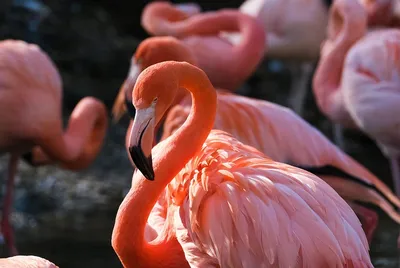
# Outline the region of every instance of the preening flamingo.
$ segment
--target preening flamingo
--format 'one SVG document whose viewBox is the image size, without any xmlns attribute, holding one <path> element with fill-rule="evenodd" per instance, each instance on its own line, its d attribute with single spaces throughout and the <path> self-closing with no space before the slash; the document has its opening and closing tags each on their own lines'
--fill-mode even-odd
<svg viewBox="0 0 400 268">
<path fill-rule="evenodd" d="M 244 13 L 254 17 L 262 24 L 266 32 L 266 38 L 265 43 L 268 49 L 265 50 L 265 56 L 272 59 L 283 60 L 289 64 L 291 75 L 291 87 L 288 101 L 293 110 L 299 114 L 303 114 L 303 105 L 308 89 L 308 82 L 312 74 L 315 65 L 319 57 L 320 44 L 324 39 L 328 16 L 328 10 L 331 1 L 315 0 L 247 0 L 240 6 L 239 10 Z M 221 35 L 229 39 L 234 45 L 241 40 L 240 34 L 230 34 L 224 33 Z"/>
<path fill-rule="evenodd" d="M 317 130 L 290 110 L 278 105 L 265 101 L 257 100 L 228 93 L 217 89 L 217 110 L 214 128 L 229 132 L 237 139 L 259 150 L 277 161 L 310 168 L 333 187 L 344 198 L 348 201 L 359 201 L 372 203 L 382 208 L 391 218 L 400 224 L 400 216 L 394 208 L 400 208 L 400 202 L 386 186 L 377 178 L 356 161 L 341 151 Z M 172 37 L 151 37 L 143 41 L 138 47 L 132 59 L 131 71 L 121 88 L 120 96 L 126 94 L 131 95 L 140 71 L 154 64 L 170 60 L 185 61 L 197 65 L 190 50 L 184 43 Z M 180 104 L 172 108 L 166 117 L 163 127 L 163 133 L 162 140 L 168 137 L 184 123 L 189 114 L 191 105 L 191 97 L 185 89 L 181 89 L 176 94 L 172 105 Z M 352 206 L 363 221 L 363 226 L 370 242 L 377 223 L 377 214 L 353 203 Z M 359 178 L 355 180 L 345 174 L 321 173 L 325 166 L 335 167 L 352 176 Z M 113 112 L 120 117 L 124 112 L 124 100 L 116 99 Z M 129 143 L 130 132 L 128 131 L 126 137 L 126 144 Z M 155 128 L 156 133 L 163 121 L 163 118 Z M 264 133 L 270 133 L 266 137 Z"/>
<path fill-rule="evenodd" d="M 35 256 L 26 256 L 18 255 L 20 256 L 16 256 L 7 258 L 1 258 L 0 261 L 0 267 L 7 268 L 5 267 L 20 268 L 57 268 L 59 267 L 45 259 Z"/>
<path fill-rule="evenodd" d="M 45 164 L 51 162 L 58 164 L 63 168 L 75 170 L 85 168 L 93 161 L 100 149 L 105 135 L 108 123 L 106 106 L 98 100 L 90 97 L 82 99 L 77 105 L 70 118 L 67 130 L 64 132 L 62 122 L 62 86 L 60 76 L 52 61 L 38 46 L 21 41 L 8 40 L 0 42 L 0 154 L 11 153 L 8 171 L 6 192 L 4 200 L 1 227 L 11 255 L 17 254 L 9 221 L 9 216 L 12 205 L 14 178 L 18 163 L 19 156 L 24 154 L 25 160 L 35 165 Z"/>
<path fill-rule="evenodd" d="M 331 120 L 346 127 L 358 128 L 377 141 L 384 154 L 391 159 L 393 177 L 396 193 L 400 196 L 400 177 L 398 160 L 400 147 L 399 120 L 395 115 L 398 111 L 398 105 L 400 78 L 399 60 L 400 42 L 400 31 L 395 29 L 377 30 L 366 33 L 366 16 L 357 1 L 345 0 L 336 0 L 332 9 L 329 27 L 329 37 L 324 44 L 321 53 L 321 60 L 314 78 L 314 92 L 320 108 Z"/>
<path fill-rule="evenodd" d="M 400 118 L 394 115 L 400 114 L 400 30 L 394 29 L 387 29 L 370 33 L 363 38 L 352 47 L 348 53 L 345 63 L 346 70 L 343 74 L 342 79 L 342 83 L 343 99 L 346 107 L 358 128 L 376 141 L 381 150 L 390 160 L 396 193 L 400 196 Z"/>
<path fill-rule="evenodd" d="M 207 76 L 202 70 L 185 62 L 164 62 L 149 67 L 142 72 L 132 94 L 132 102 L 137 110 L 129 141 L 129 149 L 132 161 L 138 168 L 133 176 L 131 189 L 121 204 L 117 214 L 111 244 L 125 267 L 320 267 L 373 267 L 368 252 L 368 243 L 359 221 L 347 203 L 328 185 L 315 175 L 298 168 L 272 160 L 257 150 L 240 142 L 227 133 L 219 130 L 211 130 L 214 124 L 217 102 L 216 93 Z M 152 147 L 154 129 L 173 100 L 177 90 L 182 87 L 190 91 L 193 99 L 192 110 L 184 125 L 167 139 Z M 145 226 L 151 211 L 162 193 L 168 203 L 167 219 L 163 229 L 153 241 L 146 241 L 144 235 Z"/>
<path fill-rule="evenodd" d="M 308 82 L 313 72 L 315 66 L 319 58 L 321 44 L 326 36 L 326 29 L 328 21 L 328 11 L 333 1 L 334 0 L 247 0 L 240 6 L 239 10 L 258 19 L 264 27 L 267 37 L 265 42 L 268 49 L 264 50 L 268 58 L 282 60 L 293 64 L 289 65 L 292 77 L 292 86 L 289 97 L 289 104 L 298 114 L 302 115 L 305 98 L 308 91 Z M 367 8 L 369 25 L 380 25 L 389 23 L 390 17 L 388 13 L 392 0 L 358 0 Z M 235 44 L 240 41 L 240 35 L 236 34 L 224 34 L 222 35 Z"/>
<path fill-rule="evenodd" d="M 215 86 L 232 91 L 236 90 L 256 69 L 264 54 L 265 40 L 265 33 L 261 24 L 252 17 L 231 9 L 226 9 L 214 12 L 207 12 L 196 14 L 190 17 L 172 4 L 168 2 L 151 2 L 143 9 L 141 21 L 143 27 L 149 34 L 156 35 L 165 35 L 174 36 L 180 39 L 191 48 L 199 67 L 205 71 Z M 240 32 L 243 37 L 242 41 L 233 46 L 228 40 L 219 36 L 222 31 L 235 32 Z"/>
</svg>

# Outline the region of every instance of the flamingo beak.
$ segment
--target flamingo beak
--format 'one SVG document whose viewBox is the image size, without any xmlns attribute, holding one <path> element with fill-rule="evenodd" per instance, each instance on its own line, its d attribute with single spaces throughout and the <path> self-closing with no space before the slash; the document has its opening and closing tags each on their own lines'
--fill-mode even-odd
<svg viewBox="0 0 400 268">
<path fill-rule="evenodd" d="M 153 181 L 155 176 L 152 163 L 152 156 L 151 151 L 153 143 L 154 135 L 154 124 L 155 106 L 150 107 L 145 109 L 137 109 L 135 115 L 134 122 L 130 130 L 129 144 L 128 148 L 130 157 L 132 162 L 143 175 L 147 180 Z"/>
<path fill-rule="evenodd" d="M 125 104 L 125 105 L 130 116 L 130 117 L 134 118 L 136 110 L 132 103 L 132 97 L 131 99 L 132 89 L 133 89 L 135 84 L 136 84 L 137 79 L 141 72 L 141 68 L 139 64 L 133 59 L 132 60 L 127 79 L 130 83 L 133 86 L 127 87 L 127 85 L 126 87 L 127 81 L 124 82 Z"/>
<path fill-rule="evenodd" d="M 141 70 L 140 64 L 139 64 L 133 59 L 132 59 L 128 75 L 121 87 L 112 107 L 113 121 L 118 122 L 127 110 L 132 119 L 135 115 L 135 109 L 131 101 L 132 101 L 131 94 Z"/>
</svg>

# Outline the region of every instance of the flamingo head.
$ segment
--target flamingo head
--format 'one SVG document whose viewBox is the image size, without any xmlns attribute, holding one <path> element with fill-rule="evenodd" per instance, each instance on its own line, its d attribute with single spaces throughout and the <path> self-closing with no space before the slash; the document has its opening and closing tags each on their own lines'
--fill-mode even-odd
<svg viewBox="0 0 400 268">
<path fill-rule="evenodd" d="M 127 110 L 131 116 L 134 116 L 134 107 L 132 107 L 130 95 L 141 72 L 148 67 L 155 64 L 166 61 L 185 61 L 194 65 L 195 65 L 195 60 L 193 55 L 189 48 L 183 43 L 174 37 L 166 36 L 164 37 L 150 37 L 141 42 L 131 60 L 130 69 L 128 75 L 120 89 L 112 110 L 114 119 L 114 121 L 118 121 Z M 174 104 L 178 103 L 187 95 L 187 91 L 183 90 L 180 90 L 176 97 Z"/>
<path fill-rule="evenodd" d="M 128 149 L 132 162 L 148 180 L 154 180 L 154 171 L 152 165 L 152 160 L 151 151 L 154 138 L 155 128 L 171 105 L 174 101 L 179 85 L 174 73 L 165 68 L 163 63 L 158 63 L 149 68 L 145 69 L 139 76 L 132 93 L 132 104 L 136 111 L 128 139 Z"/>
</svg>

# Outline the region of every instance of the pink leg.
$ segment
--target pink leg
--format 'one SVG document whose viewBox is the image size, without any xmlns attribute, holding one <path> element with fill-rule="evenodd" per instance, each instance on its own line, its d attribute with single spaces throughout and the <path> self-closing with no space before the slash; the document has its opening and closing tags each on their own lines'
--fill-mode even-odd
<svg viewBox="0 0 400 268">
<path fill-rule="evenodd" d="M 398 157 L 391 157 L 390 159 L 391 169 L 394 187 L 395 192 L 398 197 L 400 196 L 400 158 Z M 400 235 L 397 242 L 398 248 L 400 248 Z"/>
<path fill-rule="evenodd" d="M 3 234 L 8 252 L 10 256 L 14 256 L 18 254 L 15 244 L 13 231 L 9 219 L 12 207 L 13 200 L 14 184 L 14 179 L 18 165 L 19 155 L 12 154 L 9 161 L 7 181 L 6 182 L 6 192 L 4 197 L 1 224 L 1 230 Z"/>
<path fill-rule="evenodd" d="M 359 218 L 362 224 L 363 229 L 366 235 L 366 236 L 369 243 L 370 245 L 376 228 L 378 224 L 378 216 L 376 212 L 372 210 L 357 204 L 351 203 L 351 206 L 356 214 Z"/>
</svg>

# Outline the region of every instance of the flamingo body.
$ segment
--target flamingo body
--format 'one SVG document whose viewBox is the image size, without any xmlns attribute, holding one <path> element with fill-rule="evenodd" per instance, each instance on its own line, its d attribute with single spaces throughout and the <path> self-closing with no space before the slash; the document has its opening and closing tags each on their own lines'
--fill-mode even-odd
<svg viewBox="0 0 400 268">
<path fill-rule="evenodd" d="M 383 209 L 392 219 L 400 224 L 400 217 L 395 208 L 400 208 L 400 201 L 393 194 L 388 187 L 355 160 L 347 155 L 333 144 L 319 131 L 289 109 L 266 101 L 240 96 L 221 89 L 217 89 L 217 108 L 214 128 L 222 130 L 232 134 L 235 138 L 261 151 L 276 161 L 288 163 L 303 167 L 314 167 L 333 166 L 359 179 L 359 182 L 350 181 L 343 177 L 324 174 L 320 176 L 353 206 L 363 221 L 363 226 L 368 234 L 369 242 L 371 239 L 372 231 L 376 226 L 376 221 L 366 220 L 369 218 L 378 216 L 364 213 L 367 209 L 363 209 L 350 202 L 357 201 L 372 203 Z M 191 63 L 195 63 L 190 51 L 181 41 L 171 37 L 153 37 L 147 39 L 140 44 L 132 60 L 131 70 L 145 69 L 154 64 L 169 60 L 185 61 Z M 181 127 L 190 114 L 191 104 L 191 99 L 186 90 L 182 89 L 177 92 L 171 109 L 166 115 L 161 140 L 165 140 Z M 130 95 L 136 83 L 138 72 L 133 75 L 128 75 L 119 94 L 122 98 L 116 98 L 113 111 L 114 115 L 121 116 L 125 109 L 124 96 Z M 165 202 L 159 200 L 156 213 L 156 220 L 165 221 Z M 126 145 L 129 141 L 130 132 L 128 131 L 126 137 Z M 159 231 L 159 224 L 156 222 L 155 232 Z M 364 183 L 375 186 L 372 188 L 365 187 Z"/>
<path fill-rule="evenodd" d="M 358 128 L 362 130 L 375 140 L 386 155 L 400 155 L 400 118 L 395 115 L 400 113 L 400 92 L 399 88 L 400 84 L 400 30 L 394 29 L 373 31 L 357 42 L 350 50 L 346 58 L 345 64 L 346 72 L 343 73 L 343 92 L 345 105 Z"/>
<path fill-rule="evenodd" d="M 357 218 L 351 209 L 332 188 L 316 176 L 303 170 L 272 160 L 256 149 L 240 142 L 231 135 L 219 130 L 211 130 L 214 123 L 217 104 L 215 91 L 204 72 L 186 62 L 163 62 L 149 67 L 140 75 L 132 95 L 132 102 L 137 110 L 134 123 L 130 131 L 129 148 L 131 159 L 138 168 L 132 179 L 132 187 L 119 208 L 112 238 L 114 248 L 125 266 L 152 267 L 177 267 L 177 259 L 182 252 L 190 267 L 372 267 L 368 253 L 368 244 Z M 181 128 L 168 138 L 158 144 L 151 150 L 154 129 L 171 103 L 176 92 L 181 86 L 192 92 L 193 102 L 191 113 Z M 158 200 L 163 197 L 168 206 L 166 221 L 157 238 L 150 242 L 145 240 L 144 228 L 152 209 Z M 177 249 L 175 240 L 182 246 Z M 169 255 L 163 255 L 168 248 Z"/>
<path fill-rule="evenodd" d="M 345 66 L 347 71 L 343 73 L 343 89 L 344 102 L 357 127 L 377 142 L 377 144 L 386 157 L 390 159 L 392 167 L 392 172 L 396 193 L 400 195 L 400 176 L 398 168 L 400 164 L 400 119 L 394 115 L 399 113 L 400 93 L 399 87 L 400 83 L 400 30 L 394 29 L 380 30 L 370 33 L 356 43 L 350 50 L 346 58 Z"/>
<path fill-rule="evenodd" d="M 368 247 L 359 223 L 349 206 L 325 183 L 315 176 L 296 168 L 272 161 L 254 149 L 239 142 L 226 132 L 212 130 L 202 148 L 183 169 L 167 189 L 166 195 L 171 197 L 169 209 L 174 220 L 166 220 L 175 224 L 177 238 L 191 267 L 317 267 L 343 267 L 352 264 L 356 267 L 372 267 L 368 257 Z"/>
<path fill-rule="evenodd" d="M 0 267 L 5 268 L 57 268 L 59 267 L 45 259 L 35 256 L 25 256 L 19 255 L 17 256 L 0 259 Z"/>
<path fill-rule="evenodd" d="M 395 210 L 400 207 L 400 201 L 385 184 L 360 164 L 333 144 L 319 131 L 310 125 L 290 109 L 269 102 L 241 96 L 222 91 L 217 91 L 217 99 L 218 103 L 214 128 L 226 131 L 242 142 L 255 148 L 277 161 L 303 167 L 314 167 L 333 166 L 355 177 L 368 184 L 376 186 L 375 190 L 337 176 L 327 175 L 319 176 L 324 180 L 349 202 L 360 201 L 372 203 L 380 207 L 395 221 L 400 224 L 400 214 Z M 190 100 L 186 98 L 178 105 L 172 108 L 167 115 L 164 124 L 161 141 L 172 135 L 185 121 L 189 115 L 191 106 Z M 367 216 L 357 206 L 356 211 L 360 211 L 362 218 Z M 365 227 L 366 232 L 371 232 L 368 228 L 375 229 L 373 225 Z M 378 188 L 381 195 L 376 191 Z"/>
<path fill-rule="evenodd" d="M 329 36 L 321 51 L 321 59 L 314 78 L 314 91 L 320 108 L 326 115 L 336 122 L 346 127 L 351 127 L 363 130 L 366 134 L 375 139 L 385 155 L 391 159 L 393 179 L 397 195 L 400 194 L 399 148 L 400 143 L 399 126 L 399 120 L 394 116 L 398 111 L 398 89 L 400 72 L 398 63 L 400 47 L 400 31 L 395 29 L 384 30 L 380 29 L 367 32 L 366 15 L 356 0 L 337 0 L 333 6 L 328 30 Z"/>
<path fill-rule="evenodd" d="M 15 247 L 10 224 L 8 218 L 11 212 L 13 196 L 14 179 L 20 155 L 24 155 L 27 162 L 37 165 L 55 163 L 67 169 L 78 170 L 86 167 L 93 161 L 100 149 L 104 139 L 108 122 L 107 117 L 107 110 L 102 102 L 94 98 L 88 97 L 81 100 L 78 104 L 69 122 L 67 131 L 64 133 L 62 118 L 62 87 L 61 78 L 53 62 L 38 46 L 21 41 L 11 40 L 0 41 L 0 154 L 11 153 L 10 163 L 8 169 L 6 193 L 4 199 L 1 226 L 10 255 L 16 255 L 17 251 Z"/>
</svg>

